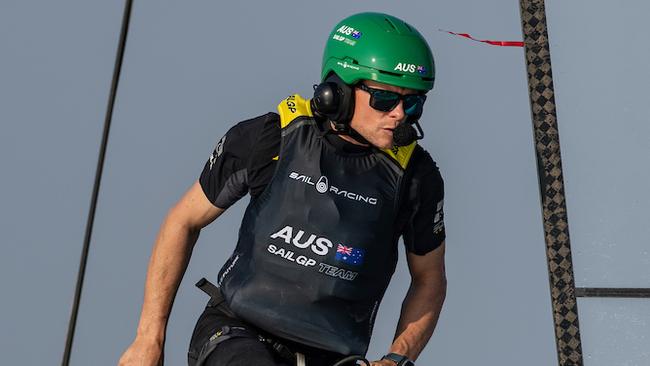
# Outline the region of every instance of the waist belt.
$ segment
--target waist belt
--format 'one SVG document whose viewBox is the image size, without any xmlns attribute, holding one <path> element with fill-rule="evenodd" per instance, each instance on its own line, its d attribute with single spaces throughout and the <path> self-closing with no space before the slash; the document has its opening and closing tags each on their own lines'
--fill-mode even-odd
<svg viewBox="0 0 650 366">
<path fill-rule="evenodd" d="M 197 362 L 195 366 L 202 365 L 210 354 L 216 347 L 220 343 L 231 338 L 243 337 L 256 338 L 261 342 L 269 344 L 275 352 L 276 352 L 283 358 L 294 361 L 297 358 L 304 357 L 302 354 L 293 352 L 286 346 L 265 335 L 259 334 L 256 332 L 243 327 L 232 327 L 224 326 L 221 330 L 211 337 L 209 341 L 203 347 L 200 352 Z M 238 318 L 228 306 L 219 288 L 205 278 L 201 278 L 195 285 L 201 290 L 210 296 L 209 307 L 216 307 L 225 314 L 233 318 Z"/>
<path fill-rule="evenodd" d="M 235 327 L 224 326 L 221 330 L 214 334 L 202 348 L 199 353 L 197 361 L 193 366 L 202 366 L 207 358 L 215 349 L 218 344 L 232 338 L 245 337 L 256 338 L 260 341 L 268 344 L 282 357 L 295 363 L 296 366 L 301 366 L 305 365 L 305 355 L 301 353 L 292 351 L 286 346 L 265 335 L 263 335 L 243 327 Z M 207 306 L 217 307 L 227 315 L 236 318 L 236 316 L 229 308 L 219 288 L 206 279 L 202 277 L 196 284 L 197 287 L 210 296 L 210 300 Z M 341 366 L 353 362 L 360 361 L 364 364 L 369 366 L 370 364 L 363 356 L 353 355 L 344 358 L 335 363 L 333 366 Z"/>
</svg>

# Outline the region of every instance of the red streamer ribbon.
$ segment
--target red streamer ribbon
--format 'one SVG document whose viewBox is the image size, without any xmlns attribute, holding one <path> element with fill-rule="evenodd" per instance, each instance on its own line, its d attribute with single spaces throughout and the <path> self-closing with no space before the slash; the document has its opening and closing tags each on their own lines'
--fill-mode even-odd
<svg viewBox="0 0 650 366">
<path fill-rule="evenodd" d="M 485 43 L 496 46 L 515 47 L 524 47 L 524 42 L 514 41 L 505 41 L 483 40 L 477 39 L 466 33 L 457 33 L 440 29 L 440 31 L 459 36 L 463 37 L 479 42 Z"/>
</svg>

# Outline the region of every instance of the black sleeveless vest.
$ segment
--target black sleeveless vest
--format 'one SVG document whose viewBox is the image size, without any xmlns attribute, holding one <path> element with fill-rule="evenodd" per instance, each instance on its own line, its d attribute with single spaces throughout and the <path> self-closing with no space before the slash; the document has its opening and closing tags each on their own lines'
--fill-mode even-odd
<svg viewBox="0 0 650 366">
<path fill-rule="evenodd" d="M 323 136 L 312 115 L 309 101 L 295 95 L 287 98 L 279 106 L 282 130 L 282 142 L 275 174 L 263 193 L 249 203 L 240 228 L 238 242 L 234 252 L 219 272 L 218 285 L 232 311 L 241 318 L 275 335 L 310 346 L 343 354 L 366 354 L 379 304 L 394 272 L 397 261 L 397 239 L 395 223 L 404 171 L 415 147 L 415 143 L 405 147 L 354 154 L 338 152 Z"/>
</svg>

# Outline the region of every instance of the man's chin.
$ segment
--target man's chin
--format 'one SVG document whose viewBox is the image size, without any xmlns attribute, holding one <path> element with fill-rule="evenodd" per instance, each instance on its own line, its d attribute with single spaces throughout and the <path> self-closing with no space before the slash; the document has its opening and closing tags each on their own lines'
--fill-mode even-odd
<svg viewBox="0 0 650 366">
<path fill-rule="evenodd" d="M 385 133 L 380 135 L 380 138 L 377 139 L 377 144 L 376 146 L 382 149 L 392 149 L 394 145 L 394 141 L 392 129 L 389 133 Z"/>
<path fill-rule="evenodd" d="M 389 149 L 393 148 L 393 144 L 394 144 L 392 136 L 388 137 L 389 136 L 373 136 L 370 138 L 364 136 L 369 143 L 375 147 L 381 149 Z"/>
<path fill-rule="evenodd" d="M 382 143 L 372 144 L 375 146 L 380 149 L 392 149 L 394 144 L 393 143 L 392 138 L 391 140 L 387 142 L 386 141 L 380 142 Z"/>
</svg>

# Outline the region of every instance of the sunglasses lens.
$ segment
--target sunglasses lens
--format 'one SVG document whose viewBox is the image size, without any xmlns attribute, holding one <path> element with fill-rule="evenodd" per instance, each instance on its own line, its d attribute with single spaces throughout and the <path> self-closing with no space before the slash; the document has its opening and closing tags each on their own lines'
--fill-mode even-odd
<svg viewBox="0 0 650 366">
<path fill-rule="evenodd" d="M 371 106 L 376 109 L 382 111 L 386 112 L 391 110 L 399 103 L 400 97 L 399 95 L 393 92 L 380 90 L 375 90 L 371 98 Z"/>
<path fill-rule="evenodd" d="M 403 108 L 406 115 L 419 117 L 422 113 L 423 105 L 426 99 L 425 95 L 416 94 L 402 95 L 392 91 L 370 88 L 362 84 L 361 84 L 360 88 L 371 94 L 370 102 L 370 106 L 378 111 L 388 112 L 392 110 L 399 104 L 400 100 L 403 100 Z"/>
<path fill-rule="evenodd" d="M 404 97 L 403 107 L 405 114 L 410 115 L 421 115 L 425 98 L 420 95 L 408 95 Z"/>
</svg>

